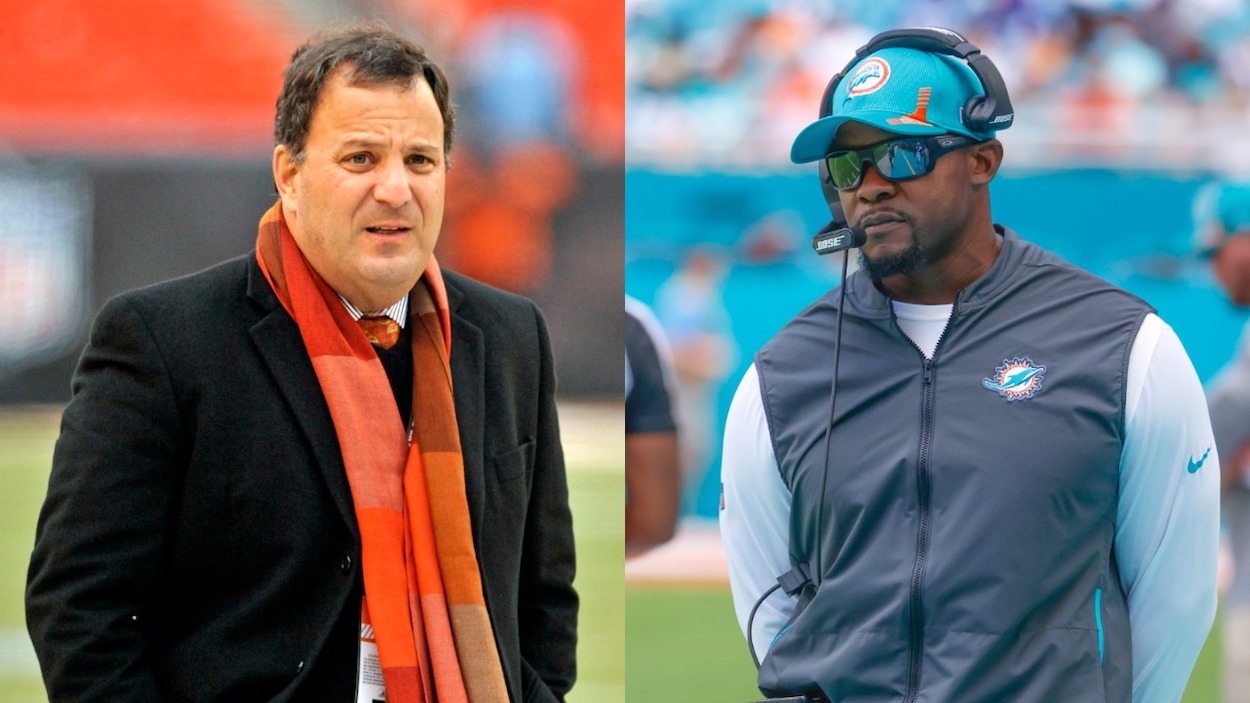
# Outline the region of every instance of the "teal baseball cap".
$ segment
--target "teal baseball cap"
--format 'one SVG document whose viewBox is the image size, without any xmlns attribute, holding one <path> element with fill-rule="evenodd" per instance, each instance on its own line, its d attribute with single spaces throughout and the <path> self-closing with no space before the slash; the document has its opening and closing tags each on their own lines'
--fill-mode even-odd
<svg viewBox="0 0 1250 703">
<path fill-rule="evenodd" d="M 1195 254 L 1200 257 L 1211 256 L 1227 239 L 1237 236 L 1250 235 L 1250 182 L 1217 182 L 1206 185 L 1197 194 L 1194 201 L 1195 243 Z"/>
<path fill-rule="evenodd" d="M 960 134 L 979 141 L 995 137 L 995 132 L 973 132 L 962 123 L 962 112 L 968 99 L 985 93 L 978 77 L 966 63 L 955 57 L 911 48 L 891 47 L 874 52 L 852 66 L 837 86 L 831 98 L 831 114 L 810 124 L 801 131 L 792 145 L 791 160 L 795 163 L 806 163 L 820 160 L 827 155 L 839 127 L 850 120 L 904 136 L 934 136 L 944 134 Z"/>
</svg>

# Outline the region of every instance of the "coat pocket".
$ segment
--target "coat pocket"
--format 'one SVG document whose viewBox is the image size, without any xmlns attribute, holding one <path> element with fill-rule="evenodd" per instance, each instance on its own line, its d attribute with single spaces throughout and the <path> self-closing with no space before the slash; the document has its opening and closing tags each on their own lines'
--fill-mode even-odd
<svg viewBox="0 0 1250 703">
<path fill-rule="evenodd" d="M 529 440 L 518 447 L 500 454 L 491 459 L 498 479 L 501 483 L 511 481 L 524 475 L 532 469 L 535 452 L 535 441 Z"/>
</svg>

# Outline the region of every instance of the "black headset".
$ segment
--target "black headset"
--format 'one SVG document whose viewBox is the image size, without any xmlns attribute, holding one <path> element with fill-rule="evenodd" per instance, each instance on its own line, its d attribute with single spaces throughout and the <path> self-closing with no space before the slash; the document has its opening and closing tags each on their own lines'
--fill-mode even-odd
<svg viewBox="0 0 1250 703">
<path fill-rule="evenodd" d="M 824 90 L 819 107 L 819 118 L 831 117 L 833 112 L 832 99 L 838 86 L 847 73 L 865 57 L 882 49 L 896 47 L 952 56 L 964 60 L 977 77 L 984 90 L 984 95 L 973 95 L 966 102 L 961 112 L 961 121 L 971 132 L 985 132 L 1007 129 L 1013 124 L 1014 114 L 1006 86 L 998 69 L 982 51 L 954 30 L 937 27 L 919 27 L 889 30 L 878 34 L 857 50 L 855 55 L 840 72 L 834 75 Z M 822 190 L 833 217 L 831 225 L 845 226 L 845 218 L 836 189 L 833 185 L 825 160 L 820 158 L 818 165 Z"/>
</svg>

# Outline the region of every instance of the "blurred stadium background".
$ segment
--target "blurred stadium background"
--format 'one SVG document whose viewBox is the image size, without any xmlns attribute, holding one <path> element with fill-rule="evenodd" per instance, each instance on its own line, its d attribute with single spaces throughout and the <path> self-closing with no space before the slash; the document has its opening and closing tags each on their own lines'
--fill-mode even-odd
<svg viewBox="0 0 1250 703">
<path fill-rule="evenodd" d="M 1006 162 L 992 188 L 995 219 L 1065 258 L 1147 299 L 1177 331 L 1204 382 L 1228 359 L 1247 315 L 1227 305 L 1204 268 L 1188 256 L 1194 225 L 1190 201 L 1201 186 L 1216 177 L 1250 175 L 1250 6 L 1240 0 L 977 0 L 955 4 L 933 0 L 721 0 L 626 0 L 626 292 L 653 305 L 672 342 L 680 379 L 680 401 L 699 410 L 682 419 L 691 438 L 682 527 L 676 541 L 627 564 L 627 695 L 630 700 L 745 701 L 755 696 L 754 671 L 731 607 L 716 527 L 720 431 L 733 391 L 755 352 L 787 320 L 838 281 L 839 261 L 818 258 L 810 251 L 810 236 L 829 219 L 813 166 L 791 166 L 787 157 L 793 136 L 815 116 L 825 84 L 875 32 L 902 26 L 940 25 L 960 30 L 991 57 L 1004 75 L 1017 113 L 1013 128 L 1001 133 Z M 1219 701 L 1219 629 L 1217 624 L 1190 682 L 1186 703 Z"/>
<path fill-rule="evenodd" d="M 270 174 L 273 110 L 287 58 L 308 35 L 332 23 L 380 17 L 424 46 L 449 74 L 459 115 L 443 237 L 437 251 L 444 265 L 535 299 L 547 316 L 555 353 L 579 558 L 577 584 L 583 598 L 578 687 L 569 699 L 577 703 L 624 700 L 622 583 L 623 527 L 622 347 L 624 94 L 623 14 L 592 3 L 542 0 L 0 0 L 0 260 L 0 679 L 0 703 L 46 699 L 24 625 L 22 593 L 37 512 L 42 501 L 60 412 L 93 315 L 108 297 L 128 289 L 195 271 L 253 248 L 257 219 L 276 198 Z"/>
</svg>

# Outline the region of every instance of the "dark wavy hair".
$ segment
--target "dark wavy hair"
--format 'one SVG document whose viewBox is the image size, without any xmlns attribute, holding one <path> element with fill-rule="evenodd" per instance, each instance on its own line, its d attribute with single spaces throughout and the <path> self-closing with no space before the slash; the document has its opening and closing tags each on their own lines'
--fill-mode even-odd
<svg viewBox="0 0 1250 703">
<path fill-rule="evenodd" d="M 444 123 L 444 151 L 449 157 L 454 137 L 454 108 L 451 102 L 448 82 L 441 68 L 430 59 L 422 48 L 380 22 L 370 22 L 322 31 L 312 37 L 295 51 L 284 74 L 283 86 L 277 101 L 274 130 L 275 142 L 286 147 L 296 164 L 303 160 L 307 137 L 312 117 L 328 77 L 340 67 L 346 67 L 348 84 L 355 86 L 410 85 L 415 77 L 421 76 L 431 87 Z"/>
</svg>

